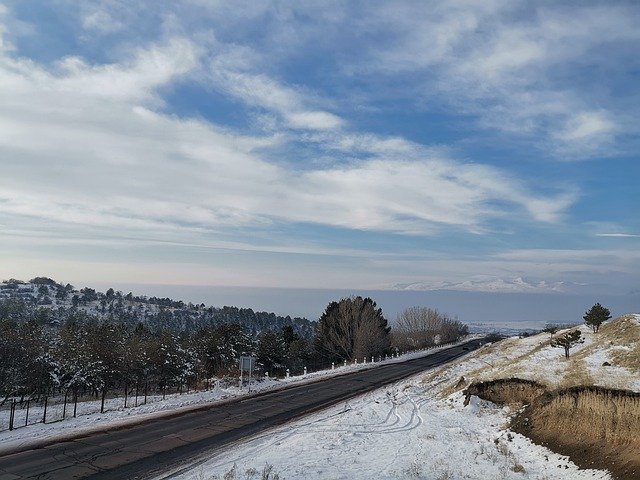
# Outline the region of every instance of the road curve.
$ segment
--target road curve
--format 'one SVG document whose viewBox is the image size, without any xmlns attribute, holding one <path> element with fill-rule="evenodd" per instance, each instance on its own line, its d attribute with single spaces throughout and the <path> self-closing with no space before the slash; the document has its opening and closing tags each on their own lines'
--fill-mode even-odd
<svg viewBox="0 0 640 480">
<path fill-rule="evenodd" d="M 308 384 L 297 385 L 281 390 L 270 392 L 169 418 L 152 420 L 122 429 L 102 432 L 0 457 L 0 480 L 85 478 L 104 479 L 125 479 L 146 478 L 170 469 L 203 453 L 296 418 L 453 360 L 480 346 L 483 340 L 472 340 L 467 343 L 438 351 L 425 357 L 347 374 Z"/>
</svg>

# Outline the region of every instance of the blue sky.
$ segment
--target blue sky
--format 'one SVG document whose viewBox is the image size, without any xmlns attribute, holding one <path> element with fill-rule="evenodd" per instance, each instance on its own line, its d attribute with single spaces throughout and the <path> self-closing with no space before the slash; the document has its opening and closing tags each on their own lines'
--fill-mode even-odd
<svg viewBox="0 0 640 480">
<path fill-rule="evenodd" d="M 0 1 L 0 274 L 3 278 L 48 275 L 63 281 L 294 287 L 627 294 L 640 289 L 639 140 L 640 5 L 636 2 L 524 2 L 512 1 L 366 2 L 120 1 Z"/>
</svg>

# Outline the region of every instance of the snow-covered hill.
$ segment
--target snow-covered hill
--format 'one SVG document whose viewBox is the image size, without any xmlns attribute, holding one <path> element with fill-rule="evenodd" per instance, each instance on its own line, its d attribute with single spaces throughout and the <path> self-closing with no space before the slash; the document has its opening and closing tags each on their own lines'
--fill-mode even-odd
<svg viewBox="0 0 640 480">
<path fill-rule="evenodd" d="M 146 326 L 167 328 L 178 331 L 192 331 L 206 326 L 227 323 L 236 323 L 242 325 L 249 332 L 255 335 L 265 330 L 279 330 L 284 326 L 292 326 L 301 337 L 311 337 L 315 323 L 303 318 L 282 317 L 269 312 L 256 312 L 248 308 L 206 306 L 202 304 L 195 304 L 167 298 L 140 296 L 110 289 L 105 292 L 100 292 L 88 287 L 77 289 L 69 284 L 64 285 L 46 277 L 38 277 L 26 282 L 12 279 L 0 282 L 0 307 L 8 301 L 15 300 L 5 308 L 11 311 L 13 317 L 35 317 L 40 323 L 54 325 L 62 323 L 70 318 L 78 320 L 89 317 L 132 325 L 142 324 Z"/>
</svg>

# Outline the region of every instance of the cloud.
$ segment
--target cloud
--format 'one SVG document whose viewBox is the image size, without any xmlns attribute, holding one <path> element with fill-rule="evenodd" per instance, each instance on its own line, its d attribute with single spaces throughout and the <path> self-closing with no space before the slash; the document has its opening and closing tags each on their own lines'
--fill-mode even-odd
<svg viewBox="0 0 640 480">
<path fill-rule="evenodd" d="M 0 184 L 0 212 L 15 217 L 39 218 L 62 225 L 88 225 L 134 231 L 151 230 L 163 235 L 169 230 L 189 232 L 194 229 L 215 231 L 221 228 L 256 228 L 276 222 L 298 222 L 343 228 L 412 234 L 431 234 L 447 226 L 477 231 L 494 218 L 517 217 L 523 212 L 542 222 L 557 221 L 571 201 L 566 195 L 540 195 L 495 168 L 463 163 L 421 147 L 403 139 L 349 131 L 341 118 L 311 105 L 320 100 L 293 87 L 283 85 L 264 74 L 235 71 L 246 59 L 218 62 L 210 69 L 204 68 L 211 57 L 190 39 L 174 37 L 140 47 L 118 62 L 97 65 L 77 56 L 63 58 L 51 68 L 6 52 L 1 58 L 0 75 L 5 95 L 0 106 L 0 127 L 5 134 L 0 141 L 4 172 Z M 317 133 L 310 142 L 334 156 L 334 165 L 319 168 L 282 166 L 269 160 L 289 137 L 275 135 L 247 137 L 203 120 L 180 118 L 164 112 L 162 91 L 178 81 L 199 76 L 203 70 L 211 72 L 212 82 L 247 103 L 279 114 L 288 128 L 303 128 Z M 353 150 L 362 150 L 362 156 L 353 158 Z M 339 161 L 348 154 L 348 163 Z"/>
<path fill-rule="evenodd" d="M 401 3 L 371 9 L 360 21 L 360 34 L 384 36 L 391 39 L 371 50 L 356 72 L 386 75 L 390 80 L 401 75 L 410 79 L 408 92 L 428 100 L 427 104 L 444 103 L 476 118 L 480 126 L 510 134 L 516 133 L 562 158 L 577 159 L 610 154 L 617 137 L 638 129 L 622 119 L 638 105 L 620 104 L 615 96 L 601 88 L 601 78 L 618 78 L 622 69 L 637 62 L 629 45 L 637 45 L 640 35 L 636 25 L 640 15 L 638 10 L 622 2 L 605 6 L 589 4 L 566 7 L 559 5 L 524 6 L 513 2 L 441 2 L 428 8 L 423 4 Z"/>
<path fill-rule="evenodd" d="M 309 108 L 308 104 L 318 100 L 293 88 L 285 86 L 263 74 L 246 72 L 235 70 L 240 62 L 244 68 L 249 66 L 246 59 L 239 62 L 240 57 L 247 54 L 251 55 L 246 48 L 240 49 L 224 45 L 225 53 L 214 58 L 211 64 L 207 80 L 216 88 L 239 99 L 248 105 L 262 108 L 278 114 L 284 121 L 287 126 L 295 129 L 324 130 L 336 129 L 345 126 L 345 121 L 336 115 L 326 111 Z"/>
<path fill-rule="evenodd" d="M 603 237 L 610 237 L 629 238 L 640 238 L 640 234 L 620 233 L 597 233 L 596 236 Z"/>
</svg>

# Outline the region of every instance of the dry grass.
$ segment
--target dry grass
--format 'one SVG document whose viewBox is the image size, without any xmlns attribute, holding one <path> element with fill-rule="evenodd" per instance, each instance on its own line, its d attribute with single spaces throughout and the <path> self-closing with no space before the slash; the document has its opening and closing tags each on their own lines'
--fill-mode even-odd
<svg viewBox="0 0 640 480">
<path fill-rule="evenodd" d="M 540 342 L 523 350 L 522 342 L 518 339 L 509 339 L 494 346 L 499 349 L 501 355 L 499 359 L 488 362 L 484 360 L 480 357 L 479 360 L 483 362 L 483 366 L 469 372 L 465 376 L 475 382 L 488 381 L 500 378 L 512 378 L 516 377 L 534 381 L 541 383 L 547 383 L 548 381 L 544 374 L 539 374 L 536 372 L 527 372 L 523 371 L 523 364 L 540 351 L 550 347 L 550 338 L 548 334 L 544 333 L 528 338 L 539 338 Z M 563 359 L 559 359 L 558 366 L 556 373 L 559 377 L 563 376 L 566 368 L 562 363 Z"/>
<path fill-rule="evenodd" d="M 563 379 L 559 382 L 558 387 L 561 388 L 568 388 L 578 386 L 587 386 L 592 385 L 595 383 L 593 378 L 589 372 L 586 362 L 584 359 L 589 353 L 585 351 L 582 351 L 571 357 L 566 363 Z"/>
<path fill-rule="evenodd" d="M 602 336 L 601 341 L 603 345 L 607 345 L 611 347 L 611 358 L 615 364 L 626 368 L 635 373 L 640 373 L 640 325 L 632 319 L 632 315 L 625 315 L 603 325 L 598 335 Z"/>
</svg>

